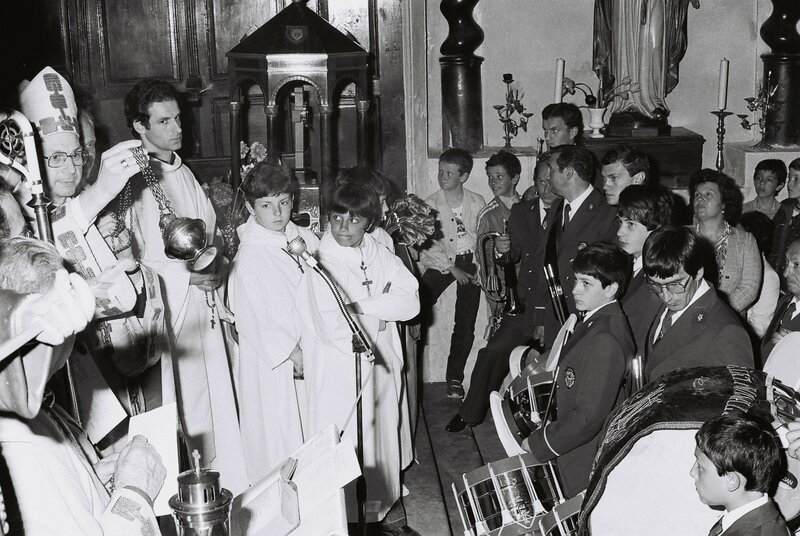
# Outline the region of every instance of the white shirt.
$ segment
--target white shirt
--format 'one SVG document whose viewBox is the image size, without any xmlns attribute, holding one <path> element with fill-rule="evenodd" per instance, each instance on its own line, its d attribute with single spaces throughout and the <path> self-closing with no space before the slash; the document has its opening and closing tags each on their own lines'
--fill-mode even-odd
<svg viewBox="0 0 800 536">
<path fill-rule="evenodd" d="M 703 279 L 702 279 L 694 295 L 687 305 L 682 309 L 674 313 L 671 319 L 671 325 L 673 325 L 684 312 L 710 289 L 709 284 Z M 664 319 L 669 310 L 665 309 L 661 316 L 657 327 L 654 331 L 653 343 L 655 343 L 661 331 Z"/>
<path fill-rule="evenodd" d="M 578 211 L 580 207 L 594 189 L 590 184 L 584 192 L 579 195 L 571 201 L 565 200 L 565 205 L 569 204 L 570 208 L 570 212 L 569 217 L 570 221 Z M 563 217 L 563 209 L 562 211 L 562 219 Z"/>
<path fill-rule="evenodd" d="M 616 301 L 618 300 L 614 299 L 586 313 L 583 319 L 585 323 L 593 314 L 607 305 Z"/>
<path fill-rule="evenodd" d="M 736 521 L 751 511 L 767 503 L 769 499 L 766 494 L 762 494 L 761 497 L 743 505 L 729 512 L 726 512 L 722 517 L 722 529 L 723 533 Z"/>
<path fill-rule="evenodd" d="M 546 218 L 548 207 L 546 207 L 540 199 L 538 204 L 539 210 L 539 216 L 540 224 L 544 224 Z"/>
<path fill-rule="evenodd" d="M 640 272 L 643 267 L 643 260 L 641 255 L 640 255 L 634 259 L 633 264 L 633 276 L 635 276 Z"/>
</svg>

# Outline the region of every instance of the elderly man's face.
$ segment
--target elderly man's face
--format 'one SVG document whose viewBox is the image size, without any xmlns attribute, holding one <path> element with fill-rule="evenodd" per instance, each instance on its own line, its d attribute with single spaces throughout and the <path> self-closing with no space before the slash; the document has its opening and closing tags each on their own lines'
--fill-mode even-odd
<svg viewBox="0 0 800 536">
<path fill-rule="evenodd" d="M 82 175 L 82 166 L 83 158 L 78 156 L 83 151 L 78 135 L 70 133 L 60 132 L 44 138 L 42 142 L 44 169 L 47 179 L 49 194 L 55 205 L 62 205 L 66 200 L 74 195 L 80 183 Z M 56 160 L 64 161 L 59 167 L 53 167 L 47 163 Z M 76 160 L 81 163 L 76 164 Z"/>
<path fill-rule="evenodd" d="M 786 267 L 784 270 L 784 275 L 786 282 L 788 291 L 792 293 L 796 297 L 800 298 L 800 242 L 793 242 L 787 250 L 787 262 Z"/>
<path fill-rule="evenodd" d="M 4 192 L 0 194 L 0 209 L 8 225 L 9 231 L 8 237 L 23 236 L 31 236 L 30 229 L 23 215 L 19 205 L 15 198 L 10 193 Z"/>
</svg>

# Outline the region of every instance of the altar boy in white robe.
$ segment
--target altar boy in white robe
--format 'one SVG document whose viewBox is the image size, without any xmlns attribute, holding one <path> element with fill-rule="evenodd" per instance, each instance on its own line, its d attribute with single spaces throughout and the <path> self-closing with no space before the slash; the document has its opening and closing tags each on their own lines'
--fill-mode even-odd
<svg viewBox="0 0 800 536">
<path fill-rule="evenodd" d="M 228 305 L 235 314 L 239 341 L 239 356 L 233 364 L 237 400 L 240 411 L 240 427 L 249 483 L 255 484 L 303 443 L 301 418 L 294 378 L 302 374 L 302 353 L 300 349 L 300 321 L 295 304 L 298 286 L 304 271 L 310 269 L 301 261 L 287 252 L 287 242 L 301 235 L 310 254 L 315 254 L 320 241 L 313 232 L 295 225 L 290 219 L 294 199 L 299 190 L 299 183 L 285 167 L 264 161 L 258 164 L 247 176 L 241 187 L 251 217 L 238 230 L 240 243 L 228 282 Z"/>
<path fill-rule="evenodd" d="M 396 322 L 413 318 L 419 311 L 418 282 L 398 258 L 366 232 L 381 219 L 379 200 L 372 190 L 350 184 L 343 184 L 336 187 L 328 203 L 329 230 L 321 238 L 318 260 L 337 285 L 345 302 L 371 344 L 375 357 L 373 373 L 370 377 L 370 363 L 362 358 L 362 382 L 366 383 L 363 396 L 363 428 L 364 472 L 367 488 L 366 512 L 367 522 L 387 522 L 387 513 L 401 497 L 400 471 L 412 462 L 410 429 L 399 424 L 408 418 L 407 399 L 403 396 L 402 373 L 404 362 L 401 344 Z M 356 443 L 357 425 L 354 418 L 346 421 L 356 399 L 355 368 L 352 335 L 331 291 L 320 275 L 307 269 L 298 296 L 298 307 L 303 323 L 301 339 L 308 401 L 308 429 L 312 435 L 333 423 Z M 353 523 L 357 518 L 355 487 L 352 483 L 346 490 L 348 518 Z M 402 526 L 383 531 L 390 534 L 415 534 L 402 520 Z"/>
</svg>

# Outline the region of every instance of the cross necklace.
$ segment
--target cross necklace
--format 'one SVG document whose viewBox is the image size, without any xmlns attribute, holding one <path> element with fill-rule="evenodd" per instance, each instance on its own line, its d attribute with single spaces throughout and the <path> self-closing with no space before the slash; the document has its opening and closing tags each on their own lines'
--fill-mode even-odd
<svg viewBox="0 0 800 536">
<path fill-rule="evenodd" d="M 374 282 L 368 278 L 367 271 L 367 267 L 365 264 L 363 254 L 363 249 L 359 248 L 361 255 L 361 261 L 360 268 L 364 275 L 364 282 L 362 282 L 362 286 L 366 286 L 368 294 L 371 296 L 371 285 Z"/>
</svg>

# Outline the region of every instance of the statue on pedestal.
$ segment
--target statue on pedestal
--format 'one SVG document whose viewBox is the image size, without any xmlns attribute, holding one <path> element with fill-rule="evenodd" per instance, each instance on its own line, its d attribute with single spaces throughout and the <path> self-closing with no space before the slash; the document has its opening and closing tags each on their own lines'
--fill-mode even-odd
<svg viewBox="0 0 800 536">
<path fill-rule="evenodd" d="M 667 126 L 666 117 L 670 113 L 664 98 L 677 86 L 679 77 L 678 68 L 687 48 L 687 15 L 689 4 L 696 8 L 700 7 L 699 0 L 595 0 L 594 25 L 593 68 L 601 81 L 601 91 L 613 88 L 615 84 L 627 77 L 632 81 L 631 86 L 639 91 L 632 91 L 626 100 L 617 99 L 609 104 L 612 112 L 612 128 L 614 123 L 614 116 L 626 123 L 630 128 Z"/>
</svg>

